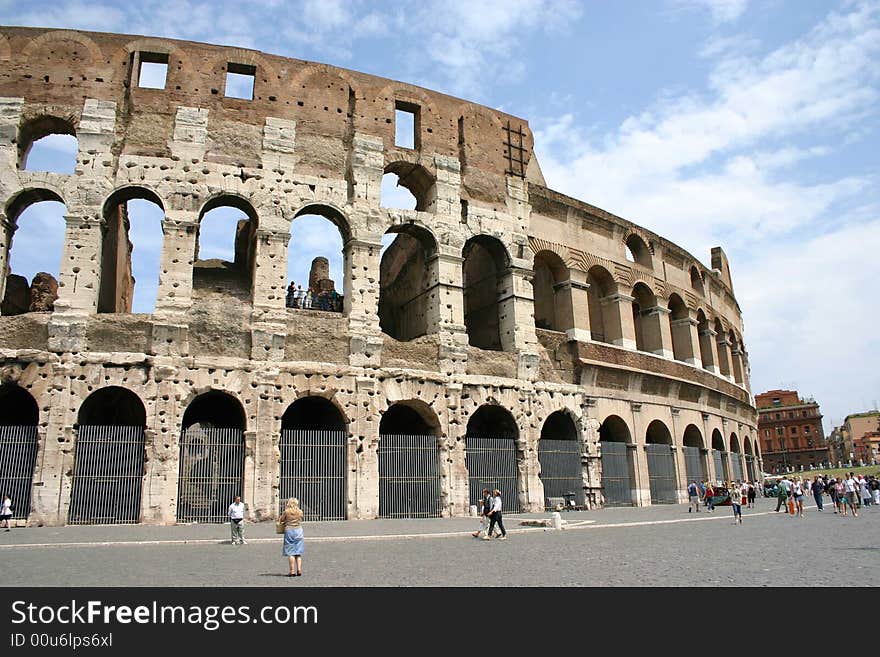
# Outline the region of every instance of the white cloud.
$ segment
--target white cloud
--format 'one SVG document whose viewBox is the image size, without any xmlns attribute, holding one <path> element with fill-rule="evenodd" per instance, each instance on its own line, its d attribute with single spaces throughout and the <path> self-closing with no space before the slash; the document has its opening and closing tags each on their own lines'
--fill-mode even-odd
<svg viewBox="0 0 880 657">
<path fill-rule="evenodd" d="M 748 0 L 672 0 L 671 4 L 674 9 L 708 11 L 713 20 L 716 24 L 734 22 L 746 11 L 748 4 Z"/>
</svg>

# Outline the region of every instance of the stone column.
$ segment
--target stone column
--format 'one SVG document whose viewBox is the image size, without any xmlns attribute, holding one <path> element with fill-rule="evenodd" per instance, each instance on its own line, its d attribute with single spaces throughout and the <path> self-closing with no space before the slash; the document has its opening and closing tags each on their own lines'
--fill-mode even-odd
<svg viewBox="0 0 880 657">
<path fill-rule="evenodd" d="M 605 322 L 606 339 L 609 343 L 629 349 L 636 349 L 635 327 L 633 321 L 632 307 L 633 297 L 618 291 L 601 299 L 600 302 L 603 308 L 603 316 L 610 320 Z M 606 313 L 606 306 L 610 312 Z"/>
<path fill-rule="evenodd" d="M 659 304 L 642 310 L 642 327 L 646 350 L 664 358 L 673 359 L 672 340 L 670 326 L 668 319 L 669 309 Z"/>
<path fill-rule="evenodd" d="M 525 435 L 521 434 L 516 441 L 519 481 L 519 498 L 522 512 L 538 513 L 544 511 L 543 485 L 538 474 L 539 469 L 537 443 L 537 437 L 533 435 Z"/>
<path fill-rule="evenodd" d="M 186 316 L 192 303 L 193 265 L 198 224 L 196 212 L 168 211 L 162 221 L 163 241 L 160 262 L 160 273 L 153 322 L 150 352 L 158 356 L 185 356 L 189 354 L 188 341 L 188 328 Z"/>
<path fill-rule="evenodd" d="M 357 366 L 379 366 L 383 341 L 380 326 L 378 312 L 378 303 L 380 290 L 379 259 L 378 255 L 381 249 L 381 242 L 351 239 L 344 246 L 345 269 L 349 272 L 345 279 L 344 310 L 349 316 L 350 352 L 350 365 Z"/>
<path fill-rule="evenodd" d="M 717 375 L 721 375 L 718 365 L 718 350 L 715 338 L 717 334 L 712 328 L 707 328 L 699 331 L 699 340 L 702 364 L 705 369 Z"/>
<path fill-rule="evenodd" d="M 178 388 L 173 380 L 178 371 L 171 358 L 155 357 L 152 372 L 156 380 L 156 397 L 154 401 L 155 417 L 147 417 L 148 425 L 146 444 L 145 483 L 141 506 L 142 522 L 150 524 L 172 524 L 176 518 L 179 478 L 180 437 L 182 416 L 185 409 L 181 408 Z"/>
<path fill-rule="evenodd" d="M 601 448 L 599 440 L 599 430 L 601 425 L 597 419 L 589 417 L 584 414 L 581 419 L 582 447 L 582 453 L 581 458 L 585 506 L 589 510 L 601 508 L 604 503 L 601 491 Z"/>
<path fill-rule="evenodd" d="M 632 402 L 631 407 L 633 419 L 633 461 L 635 489 L 633 499 L 636 506 L 651 506 L 651 501 L 649 475 L 644 429 L 641 425 L 640 416 L 641 404 Z"/>
<path fill-rule="evenodd" d="M 498 301 L 499 325 L 501 343 L 503 351 L 534 351 L 537 347 L 537 339 L 534 328 L 533 290 L 530 280 L 531 270 L 526 260 L 513 258 L 513 263 L 502 278 Z"/>
<path fill-rule="evenodd" d="M 735 382 L 740 385 L 743 385 L 744 380 L 743 375 L 743 369 L 741 352 L 737 345 L 731 349 L 732 376 Z"/>
<path fill-rule="evenodd" d="M 678 408 L 670 407 L 672 432 L 672 443 L 674 461 L 676 473 L 677 497 L 679 503 L 688 503 L 687 487 L 688 483 L 687 476 L 687 472 L 683 447 L 683 435 L 680 434 L 676 426 L 676 420 L 679 416 L 680 412 Z"/>
<path fill-rule="evenodd" d="M 442 372 L 449 374 L 462 374 L 466 373 L 468 336 L 464 320 L 463 276 L 462 269 L 463 260 L 458 247 L 439 245 L 437 254 L 430 262 L 432 278 L 436 275 L 437 285 L 435 294 L 428 309 L 428 331 L 436 330 L 439 337 L 439 365 Z"/>
<path fill-rule="evenodd" d="M 732 381 L 733 379 L 730 366 L 731 360 L 731 354 L 730 345 L 723 333 L 720 337 L 716 336 L 716 340 L 718 351 L 719 374 Z"/>
<path fill-rule="evenodd" d="M 464 436 L 467 424 L 461 421 L 461 399 L 463 388 L 462 383 L 450 383 L 446 385 L 448 417 L 447 435 L 446 439 L 448 464 L 448 475 L 447 479 L 448 491 L 447 499 L 450 505 L 450 516 L 453 503 L 459 515 L 465 515 L 469 512 L 470 498 L 469 478 L 466 463 L 466 443 Z"/>
<path fill-rule="evenodd" d="M 375 379 L 367 377 L 358 377 L 356 382 L 357 394 L 357 414 L 351 424 L 353 436 L 348 449 L 349 479 L 347 483 L 348 499 L 347 519 L 368 519 L 377 518 L 379 513 L 378 482 L 379 475 L 378 466 L 379 414 L 375 406 L 377 396 L 375 388 Z"/>
<path fill-rule="evenodd" d="M 557 296 L 562 296 L 569 301 L 557 306 L 561 311 L 557 318 L 561 325 L 567 327 L 566 334 L 568 339 L 586 342 L 591 340 L 591 335 L 589 321 L 589 299 L 588 295 L 589 285 L 586 272 L 571 269 L 569 280 L 554 285 L 554 291 Z"/>
<path fill-rule="evenodd" d="M 278 361 L 283 360 L 286 337 L 287 310 L 285 306 L 287 262 L 287 247 L 290 237 L 289 231 L 271 231 L 258 229 L 256 235 L 255 261 L 253 271 L 253 298 L 251 356 L 252 360 L 267 360 Z"/>
<path fill-rule="evenodd" d="M 698 322 L 693 313 L 689 311 L 689 317 L 670 321 L 673 340 L 673 344 L 678 347 L 680 353 L 675 354 L 675 358 L 682 361 L 698 367 L 702 367 L 702 361 L 700 355 L 700 350 L 699 335 L 697 329 Z"/>
<path fill-rule="evenodd" d="M 0 303 L 5 298 L 6 280 L 9 268 L 8 264 L 9 260 L 9 249 L 15 229 L 15 227 L 9 220 L 5 213 L 0 212 Z"/>
<path fill-rule="evenodd" d="M 280 447 L 281 419 L 283 411 L 275 384 L 280 374 L 275 370 L 267 370 L 255 375 L 254 382 L 257 386 L 252 397 L 252 403 L 256 403 L 256 422 L 253 433 L 254 438 L 247 443 L 253 447 L 247 450 L 246 466 L 252 465 L 254 471 L 249 475 L 246 467 L 244 490 L 249 508 L 249 518 L 258 521 L 276 517 L 279 505 Z"/>
</svg>

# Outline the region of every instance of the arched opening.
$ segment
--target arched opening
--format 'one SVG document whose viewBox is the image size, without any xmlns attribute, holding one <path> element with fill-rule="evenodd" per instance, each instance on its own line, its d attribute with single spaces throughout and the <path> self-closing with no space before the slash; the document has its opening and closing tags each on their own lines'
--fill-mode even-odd
<svg viewBox="0 0 880 657">
<path fill-rule="evenodd" d="M 541 437 L 538 446 L 538 455 L 540 466 L 540 476 L 544 489 L 544 509 L 555 509 L 560 503 L 570 506 L 581 507 L 585 504 L 583 470 L 581 455 L 583 451 L 576 426 L 570 414 L 563 411 L 556 411 L 549 416 L 542 427 Z"/>
<path fill-rule="evenodd" d="M 150 190 L 136 187 L 127 187 L 112 194 L 105 203 L 103 211 L 104 221 L 100 288 L 98 298 L 98 313 L 152 313 L 155 307 L 158 286 L 163 236 L 162 225 L 164 210 L 160 198 Z"/>
<path fill-rule="evenodd" d="M 755 461 L 751 438 L 747 436 L 744 439 L 744 455 L 746 467 L 746 476 L 750 482 L 756 482 L 757 479 L 755 469 Z"/>
<path fill-rule="evenodd" d="M 570 286 L 565 284 L 570 278 L 568 268 L 558 255 L 550 251 L 540 251 L 535 255 L 533 267 L 534 273 L 533 283 L 534 313 L 535 328 L 562 332 L 574 327 Z"/>
<path fill-rule="evenodd" d="M 37 402 L 28 391 L 14 384 L 9 383 L 0 385 L 0 495 L 5 494 L 9 496 L 13 506 L 13 519 L 25 519 L 29 516 L 33 474 L 38 450 L 39 409 Z"/>
<path fill-rule="evenodd" d="M 733 480 L 743 481 L 743 468 L 741 455 L 740 444 L 737 436 L 734 432 L 730 438 L 730 451 L 731 475 Z"/>
<path fill-rule="evenodd" d="M 692 481 L 697 483 L 708 480 L 707 465 L 704 456 L 705 453 L 702 433 L 698 427 L 693 424 L 689 424 L 685 429 L 683 436 L 683 451 L 685 466 L 686 478 L 688 482 Z"/>
<path fill-rule="evenodd" d="M 487 404 L 478 408 L 468 422 L 465 438 L 466 446 L 466 463 L 470 492 L 470 505 L 478 505 L 483 488 L 491 490 L 499 489 L 501 492 L 503 512 L 517 513 L 521 509 L 518 492 L 519 472 L 519 462 L 524 458 L 517 446 L 519 431 L 515 420 L 509 411 L 499 406 Z"/>
<path fill-rule="evenodd" d="M 713 338 L 713 332 L 710 327 L 708 320 L 702 309 L 697 311 L 697 327 L 699 338 L 700 356 L 703 369 L 712 371 L 715 366 L 715 362 L 714 353 L 712 348 Z"/>
<path fill-rule="evenodd" d="M 347 419 L 333 402 L 322 397 L 307 396 L 298 399 L 289 405 L 282 418 L 280 449 L 279 514 L 290 497 L 298 498 L 306 520 L 344 520 L 346 516 Z"/>
<path fill-rule="evenodd" d="M 76 167 L 78 154 L 78 143 L 73 125 L 69 120 L 51 116 L 43 116 L 31 120 L 21 126 L 18 136 L 18 168 L 27 171 L 42 171 L 69 175 L 74 173 Z"/>
<path fill-rule="evenodd" d="M 439 517 L 442 512 L 438 446 L 439 422 L 435 414 L 426 403 L 416 400 L 394 403 L 383 413 L 379 428 L 380 438 L 378 449 L 379 471 L 379 516 L 384 518 L 399 517 Z"/>
<path fill-rule="evenodd" d="M 617 415 L 610 415 L 601 423 L 599 431 L 601 452 L 602 486 L 605 506 L 612 506 L 633 505 L 635 498 L 634 488 L 635 474 L 635 450 L 631 448 L 632 438 L 629 428 L 625 421 Z"/>
<path fill-rule="evenodd" d="M 652 255 L 650 250 L 642 238 L 632 233 L 627 239 L 625 243 L 625 251 L 626 259 L 647 268 L 652 268 Z"/>
<path fill-rule="evenodd" d="M 220 289 L 243 300 L 251 300 L 256 250 L 256 234 L 258 226 L 258 218 L 252 205 L 245 199 L 232 195 L 222 195 L 212 199 L 205 204 L 200 214 L 195 246 L 193 272 L 193 292 Z"/>
<path fill-rule="evenodd" d="M 348 289 L 349 285 L 348 274 L 350 267 L 344 250 L 350 239 L 350 231 L 347 220 L 334 208 L 323 205 L 310 205 L 298 211 L 291 223 L 291 232 L 288 250 L 286 306 L 290 308 L 331 312 L 346 312 L 350 304 Z"/>
<path fill-rule="evenodd" d="M 689 272 L 690 280 L 692 289 L 701 297 L 705 295 L 703 280 L 697 267 L 695 266 L 691 266 Z"/>
<path fill-rule="evenodd" d="M 729 357 L 730 357 L 730 351 L 725 332 L 720 319 L 716 318 L 714 328 L 716 335 L 719 371 L 722 376 L 729 377 L 731 373 Z"/>
<path fill-rule="evenodd" d="M 58 295 L 58 285 L 66 228 L 66 209 L 61 197 L 54 192 L 44 189 L 32 189 L 23 192 L 14 197 L 7 207 L 8 229 L 0 225 L 0 265 L 8 261 L 8 266 L 0 267 L 0 275 L 6 274 L 0 313 L 5 316 L 22 314 L 28 312 L 51 312 Z"/>
<path fill-rule="evenodd" d="M 682 298 L 676 294 L 672 294 L 669 298 L 668 306 L 669 312 L 670 333 L 672 338 L 673 354 L 675 360 L 686 362 L 692 361 L 694 356 L 691 344 L 691 325 L 688 310 Z"/>
<path fill-rule="evenodd" d="M 437 320 L 435 316 L 439 302 L 437 286 L 439 274 L 436 261 L 437 245 L 433 235 L 425 229 L 409 224 L 392 227 L 387 234 L 395 237 L 382 252 L 380 266 L 380 289 L 378 309 L 381 330 L 395 340 L 408 341 L 436 331 Z"/>
<path fill-rule="evenodd" d="M 672 436 L 667 426 L 661 420 L 653 420 L 649 425 L 646 432 L 646 450 L 649 480 L 652 504 L 678 504 L 677 483 L 674 454 L 672 446 Z"/>
<path fill-rule="evenodd" d="M 502 351 L 504 342 L 502 338 L 500 324 L 500 302 L 509 265 L 509 259 L 505 248 L 498 239 L 481 234 L 468 240 L 463 248 L 463 274 L 464 318 L 470 345 L 481 349 Z"/>
<path fill-rule="evenodd" d="M 634 287 L 632 293 L 633 299 L 632 310 L 637 350 L 652 353 L 663 354 L 662 334 L 659 323 L 661 314 L 657 307 L 657 297 L 648 286 L 642 283 L 637 283 Z"/>
<path fill-rule="evenodd" d="M 741 386 L 743 383 L 743 376 L 741 354 L 741 349 L 735 332 L 732 328 L 728 334 L 728 341 L 730 346 L 731 358 L 731 368 L 734 381 Z"/>
<path fill-rule="evenodd" d="M 590 268 L 587 275 L 588 291 L 588 305 L 590 336 L 593 341 L 613 344 L 622 337 L 617 305 L 608 301 L 615 290 L 614 282 L 610 273 L 602 267 L 597 265 Z"/>
<path fill-rule="evenodd" d="M 142 401 L 133 391 L 117 386 L 109 386 L 95 391 L 85 399 L 79 410 L 74 456 L 74 470 L 68 519 L 69 524 L 134 524 L 140 522 L 141 494 L 144 473 L 146 412 Z"/>
<path fill-rule="evenodd" d="M 385 167 L 382 185 L 382 193 L 380 205 L 387 208 L 412 209 L 424 212 L 432 212 L 436 201 L 436 186 L 434 178 L 423 166 L 407 162 L 392 162 Z M 407 190 L 409 194 L 402 192 L 401 188 Z M 416 200 L 413 208 L 411 199 Z"/>
<path fill-rule="evenodd" d="M 242 484 L 244 461 L 244 440 L 245 416 L 241 403 L 229 394 L 221 391 L 211 390 L 195 398 L 188 406 L 183 416 L 180 446 L 180 466 L 177 519 L 182 522 L 224 523 L 227 519 L 227 508 L 236 496 L 243 496 Z"/>
<path fill-rule="evenodd" d="M 712 457 L 716 483 L 722 484 L 729 479 L 726 466 L 727 454 L 725 449 L 723 436 L 718 429 L 714 429 L 712 433 Z"/>
</svg>

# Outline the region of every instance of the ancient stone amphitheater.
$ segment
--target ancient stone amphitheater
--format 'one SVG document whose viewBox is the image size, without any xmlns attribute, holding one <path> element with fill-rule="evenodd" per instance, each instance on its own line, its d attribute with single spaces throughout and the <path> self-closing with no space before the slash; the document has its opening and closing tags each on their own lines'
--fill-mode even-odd
<svg viewBox="0 0 880 657">
<path fill-rule="evenodd" d="M 0 122 L 1 146 L 0 297 L 8 301 L 0 321 L 0 486 L 11 495 L 19 524 L 222 522 L 233 496 L 241 494 L 252 520 L 271 518 L 290 495 L 301 497 L 309 519 L 466 515 L 485 487 L 502 489 L 506 511 L 686 502 L 686 481 L 756 478 L 760 460 L 741 317 L 725 253 L 713 248 L 710 268 L 676 245 L 630 221 L 548 189 L 533 151 L 533 135 L 525 119 L 414 86 L 338 68 L 241 49 L 127 35 L 0 27 Z M 289 308 L 285 303 L 290 226 L 305 215 L 320 215 L 336 225 L 343 245 L 342 312 Z M 35 281 L 31 303 L 12 304 L 10 262 L 19 217 L 30 205 L 47 199 L 64 203 L 66 227 L 55 302 L 51 281 Z M 151 200 L 163 209 L 160 275 L 154 313 L 132 314 L 128 201 Z M 248 217 L 236 230 L 235 261 L 218 265 L 198 259 L 200 220 L 220 205 L 238 208 Z M 30 145 L 49 134 L 75 135 L 78 153 L 73 175 L 27 170 Z M 416 198 L 415 210 L 383 208 L 380 183 L 389 172 Z M 149 88 L 138 79 L 146 64 L 158 65 L 166 77 L 163 88 Z M 226 79 L 233 74 L 250 81 L 253 90 L 243 98 L 227 94 Z M 411 142 L 401 145 L 395 121 L 402 116 L 413 122 Z M 384 235 L 398 235 L 383 252 Z"/>
</svg>

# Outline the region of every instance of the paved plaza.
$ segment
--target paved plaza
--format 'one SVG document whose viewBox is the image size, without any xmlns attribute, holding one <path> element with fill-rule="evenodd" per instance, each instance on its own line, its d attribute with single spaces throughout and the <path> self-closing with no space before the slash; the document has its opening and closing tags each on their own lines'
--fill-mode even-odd
<svg viewBox="0 0 880 657">
<path fill-rule="evenodd" d="M 550 518 L 550 514 L 506 515 L 509 541 L 483 541 L 470 537 L 478 522 L 476 518 L 374 520 L 305 523 L 306 549 L 303 578 L 286 578 L 287 561 L 281 554 L 281 537 L 274 534 L 274 522 L 245 525 L 246 546 L 230 546 L 228 525 L 124 526 L 82 526 L 19 528 L 0 533 L 0 558 L 5 565 L 3 586 L 259 586 L 369 587 L 376 586 L 569 586 L 880 586 L 880 507 L 865 507 L 857 518 L 836 516 L 828 504 L 822 514 L 810 504 L 803 519 L 774 512 L 775 500 L 759 498 L 756 509 L 744 509 L 744 524 L 734 525 L 730 507 L 720 507 L 714 512 L 687 513 L 687 505 L 660 505 L 642 508 L 612 508 L 595 511 L 563 513 L 565 530 L 523 527 L 520 522 L 530 518 Z"/>
</svg>

